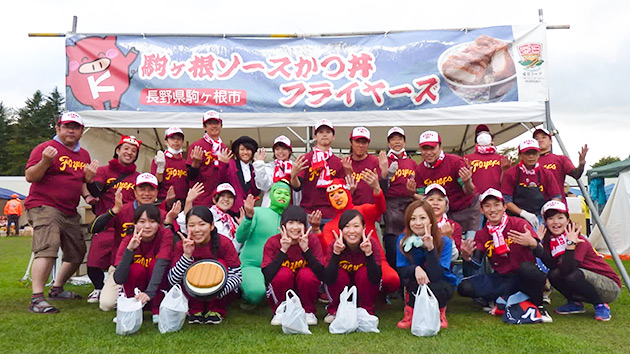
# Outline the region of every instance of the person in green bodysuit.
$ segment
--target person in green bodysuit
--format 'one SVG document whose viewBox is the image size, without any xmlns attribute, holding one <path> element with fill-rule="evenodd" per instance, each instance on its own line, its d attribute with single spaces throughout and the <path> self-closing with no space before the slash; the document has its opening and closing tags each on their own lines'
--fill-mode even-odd
<svg viewBox="0 0 630 354">
<path fill-rule="evenodd" d="M 270 188 L 270 207 L 254 207 L 254 197 L 249 194 L 244 203 L 244 210 L 245 216 L 236 233 L 237 241 L 242 244 L 240 256 L 241 263 L 243 300 L 249 305 L 257 305 L 266 295 L 266 286 L 261 267 L 264 245 L 271 236 L 278 234 L 278 230 L 282 213 L 290 203 L 291 189 L 288 183 L 284 181 L 278 181 Z"/>
</svg>

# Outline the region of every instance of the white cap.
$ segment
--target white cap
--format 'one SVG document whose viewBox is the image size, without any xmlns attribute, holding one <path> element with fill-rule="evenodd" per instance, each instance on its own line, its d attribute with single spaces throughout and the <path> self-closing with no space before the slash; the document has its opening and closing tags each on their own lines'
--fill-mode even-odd
<svg viewBox="0 0 630 354">
<path fill-rule="evenodd" d="M 156 188 L 158 188 L 158 182 L 157 177 L 150 173 L 142 173 L 137 176 L 135 185 L 138 186 L 142 184 L 147 184 L 147 183 L 152 185 Z"/>
<path fill-rule="evenodd" d="M 489 188 L 484 192 L 480 195 L 479 200 L 480 198 L 480 203 L 483 203 L 486 198 L 490 197 L 494 197 L 502 201 L 504 201 L 504 199 L 503 194 L 499 191 L 493 188 Z"/>
<path fill-rule="evenodd" d="M 65 124 L 73 122 L 78 124 L 82 126 L 84 126 L 84 124 L 82 118 L 79 114 L 75 112 L 70 111 L 62 114 L 62 115 L 59 119 L 59 124 Z"/>
<path fill-rule="evenodd" d="M 530 138 L 522 141 L 519 145 L 519 153 L 524 152 L 530 150 L 535 150 L 540 151 L 539 143 L 534 139 Z"/>
<path fill-rule="evenodd" d="M 216 189 L 215 194 L 219 194 L 225 191 L 229 191 L 230 192 L 235 196 L 236 196 L 236 193 L 233 187 L 228 183 L 222 183 L 218 185 Z"/>
<path fill-rule="evenodd" d="M 209 120 L 213 119 L 218 121 L 222 123 L 222 119 L 220 115 L 217 111 L 211 110 L 208 111 L 204 113 L 202 122 L 205 123 Z"/>
<path fill-rule="evenodd" d="M 350 138 L 351 140 L 360 138 L 364 138 L 368 140 L 368 143 L 371 139 L 370 138 L 370 131 L 365 127 L 355 127 L 352 131 Z"/>
<path fill-rule="evenodd" d="M 171 127 L 165 130 L 165 138 L 167 138 L 175 134 L 182 134 L 180 135 L 184 136 L 183 130 L 178 127 Z"/>
<path fill-rule="evenodd" d="M 425 196 L 429 194 L 430 192 L 434 190 L 438 190 L 445 196 L 447 196 L 446 190 L 440 185 L 435 183 L 426 187 L 424 193 Z"/>
<path fill-rule="evenodd" d="M 321 126 L 325 126 L 329 127 L 334 133 L 334 126 L 331 121 L 330 121 L 326 119 L 319 119 L 321 120 L 317 121 L 314 127 L 316 132 Z"/>
<path fill-rule="evenodd" d="M 546 211 L 550 210 L 551 209 L 557 210 L 561 212 L 568 212 L 568 210 L 566 206 L 563 202 L 554 200 L 553 200 L 546 202 L 541 209 L 541 215 L 544 215 Z"/>
<path fill-rule="evenodd" d="M 427 145 L 430 146 L 437 146 L 440 142 L 441 144 L 441 138 L 439 134 L 435 131 L 425 131 L 420 135 L 419 139 L 419 143 L 420 147 Z"/>
<path fill-rule="evenodd" d="M 389 138 L 392 134 L 396 133 L 400 134 L 404 137 L 405 137 L 405 133 L 403 129 L 399 127 L 395 126 L 395 127 L 390 128 L 387 134 L 387 138 Z"/>
<path fill-rule="evenodd" d="M 286 145 L 288 148 L 292 150 L 292 145 L 291 140 L 287 137 L 283 135 L 281 135 L 275 138 L 272 146 L 274 146 L 279 143 Z"/>
</svg>

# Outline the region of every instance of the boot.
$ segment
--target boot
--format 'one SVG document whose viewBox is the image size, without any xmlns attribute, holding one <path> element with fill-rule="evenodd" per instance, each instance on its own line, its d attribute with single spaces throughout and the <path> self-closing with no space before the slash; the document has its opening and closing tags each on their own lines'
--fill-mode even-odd
<svg viewBox="0 0 630 354">
<path fill-rule="evenodd" d="M 446 306 L 444 307 L 439 309 L 440 311 L 440 328 L 448 328 L 448 322 L 446 316 Z"/>
<path fill-rule="evenodd" d="M 402 320 L 397 323 L 397 327 L 403 329 L 407 329 L 411 328 L 413 313 L 413 307 L 406 305 L 404 309 L 404 315 Z"/>
</svg>

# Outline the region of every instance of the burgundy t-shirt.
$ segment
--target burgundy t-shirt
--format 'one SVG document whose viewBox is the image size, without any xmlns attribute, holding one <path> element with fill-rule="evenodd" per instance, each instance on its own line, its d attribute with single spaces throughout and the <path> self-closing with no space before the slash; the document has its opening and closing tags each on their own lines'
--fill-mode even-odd
<svg viewBox="0 0 630 354">
<path fill-rule="evenodd" d="M 173 251 L 173 240 L 171 232 L 160 228 L 152 241 L 142 241 L 135 251 L 132 263 L 139 263 L 147 267 L 155 259 L 162 259 L 171 260 Z M 118 266 L 129 243 L 132 237 L 125 237 L 120 244 L 116 254 L 115 265 Z"/>
<path fill-rule="evenodd" d="M 307 169 L 300 172 L 298 176 L 302 179 L 302 196 L 301 205 L 307 213 L 317 210 L 322 211 L 322 217 L 331 219 L 336 215 L 336 211 L 332 206 L 326 192 L 326 187 L 320 188 L 317 187 L 317 181 L 321 172 L 311 169 L 311 164 L 313 153 L 312 151 L 305 154 Z M 345 174 L 342 163 L 340 158 L 333 154 L 327 161 L 332 179 L 337 178 L 345 179 Z"/>
<path fill-rule="evenodd" d="M 26 209 L 42 206 L 50 206 L 56 208 L 65 214 L 69 215 L 73 215 L 77 213 L 76 209 L 79 203 L 82 192 L 82 187 L 84 180 L 84 167 L 91 163 L 90 156 L 86 149 L 80 148 L 78 152 L 74 152 L 61 143 L 54 140 L 49 140 L 38 145 L 32 150 L 25 169 L 35 165 L 42 159 L 42 152 L 47 146 L 51 146 L 57 149 L 58 153 L 53 159 L 52 163 L 39 181 L 31 184 L 29 194 L 24 203 Z"/>
<path fill-rule="evenodd" d="M 552 153 L 548 153 L 540 156 L 538 161 L 541 167 L 549 171 L 558 185 L 558 188 L 563 192 L 566 175 L 576 168 L 571 161 L 567 156 L 563 155 L 557 155 Z M 564 200 L 564 192 L 562 194 Z"/>
<path fill-rule="evenodd" d="M 113 217 L 108 224 L 107 228 L 114 226 L 114 243 L 112 249 L 112 261 L 115 261 L 116 254 L 123 239 L 127 237 L 131 232 L 131 229 L 134 225 L 134 214 L 136 206 L 135 207 L 136 202 L 124 203 L 120 212 Z M 159 208 L 162 222 L 165 219 L 166 211 Z M 164 226 L 160 225 L 160 229 L 162 230 Z"/>
<path fill-rule="evenodd" d="M 189 187 L 191 187 L 197 182 L 204 182 L 204 193 L 196 198 L 193 204 L 196 205 L 212 206 L 212 196 L 219 182 L 222 171 L 220 171 L 221 164 L 216 164 L 213 162 L 217 159 L 211 154 L 212 149 L 212 145 L 202 138 L 191 144 L 188 150 L 188 157 L 185 165 L 192 165 L 192 152 L 196 146 L 201 146 L 203 149 L 204 156 L 200 164 L 199 171 L 199 175 L 194 179 L 189 179 Z M 225 144 L 221 143 L 221 149 L 226 148 Z"/>
<path fill-rule="evenodd" d="M 136 199 L 134 191 L 136 178 L 139 174 L 136 170 L 134 172 L 128 175 L 123 179 L 112 186 L 101 196 L 99 197 L 99 201 L 95 206 L 95 214 L 98 215 L 104 213 L 114 205 L 115 201 L 115 194 L 117 189 L 120 187 L 123 195 L 123 203 L 128 203 L 132 202 Z M 104 166 L 99 167 L 93 181 L 95 182 L 99 182 L 105 185 L 114 181 L 121 175 L 121 172 L 113 168 L 109 164 Z"/>
<path fill-rule="evenodd" d="M 390 185 L 385 195 L 386 198 L 411 197 L 410 193 L 406 189 L 407 182 L 410 178 L 414 178 L 417 165 L 413 159 L 409 158 L 399 159 L 397 160 L 389 156 L 389 165 L 391 165 L 393 161 L 398 161 L 398 168 L 394 175 L 390 180 Z"/>
<path fill-rule="evenodd" d="M 437 168 L 431 169 L 425 166 L 424 163 L 419 163 L 416 169 L 415 180 L 418 188 L 425 187 L 435 183 L 444 187 L 450 202 L 449 205 L 451 211 L 459 211 L 464 209 L 470 205 L 474 197 L 474 193 L 470 195 L 465 194 L 462 185 L 458 183 L 459 175 L 459 171 L 462 167 L 466 167 L 464 160 L 458 156 L 450 154 L 445 154 L 445 158 Z"/>
<path fill-rule="evenodd" d="M 289 247 L 286 253 L 287 259 L 282 263 L 281 267 L 287 267 L 294 272 L 298 269 L 307 266 L 307 261 L 303 256 L 301 247 L 297 244 L 294 244 Z M 263 251 L 263 260 L 262 258 L 261 268 L 265 268 L 275 259 L 276 255 L 280 252 L 281 246 L 280 242 L 281 236 L 278 234 L 269 238 L 265 244 Z M 321 244 L 317 236 L 311 233 L 309 236 L 309 249 L 315 258 L 323 265 L 324 263 L 324 258 L 321 247 Z"/>
<path fill-rule="evenodd" d="M 531 186 L 538 186 L 548 202 L 554 196 L 561 195 L 562 191 L 555 182 L 550 172 L 543 168 L 539 168 L 540 173 L 536 173 L 535 175 L 527 175 L 521 172 L 520 175 L 519 184 L 524 187 Z M 501 185 L 501 192 L 505 195 L 514 196 L 514 192 L 516 185 L 516 180 L 518 173 L 518 166 L 513 166 L 503 174 Z M 540 174 L 540 182 L 538 177 Z"/>
<path fill-rule="evenodd" d="M 525 226 L 533 236 L 537 238 L 536 233 L 528 222 L 521 218 L 509 216 L 507 224 L 503 232 L 503 236 L 510 249 L 508 253 L 497 255 L 494 252 L 494 245 L 492 237 L 485 226 L 476 232 L 475 237 L 476 248 L 486 253 L 494 270 L 501 275 L 512 274 L 518 269 L 521 263 L 526 262 L 534 262 L 535 258 L 532 253 L 530 248 L 522 246 L 512 242 L 508 237 L 508 232 L 512 229 L 523 233 Z"/>
<path fill-rule="evenodd" d="M 349 272 L 355 272 L 367 265 L 366 257 L 363 251 L 358 248 L 353 252 L 347 247 L 339 256 L 339 267 Z M 377 246 L 379 238 L 371 237 L 370 240 L 373 246 L 372 249 L 374 259 L 377 265 L 381 266 L 381 248 Z M 331 243 L 329 247 L 326 259 L 326 264 L 330 263 L 333 253 L 334 243 Z"/>
<path fill-rule="evenodd" d="M 365 159 L 358 161 L 352 159 L 353 177 L 358 183 L 355 191 L 353 195 L 353 201 L 354 205 L 360 205 L 368 203 L 374 203 L 373 192 L 372 188 L 363 179 L 361 173 L 366 169 L 372 170 L 376 169 L 379 180 L 381 172 L 379 165 L 379 161 L 377 157 L 372 155 L 368 155 Z"/>
<path fill-rule="evenodd" d="M 622 285 L 619 277 L 598 252 L 594 249 L 592 245 L 585 236 L 581 235 L 578 237 L 585 242 L 577 243 L 574 253 L 574 257 L 579 267 L 607 277 L 615 281 L 621 289 Z M 546 252 L 551 253 L 550 242 L 544 242 L 544 247 Z M 563 256 L 559 256 L 559 264 L 561 264 Z"/>
<path fill-rule="evenodd" d="M 482 154 L 476 152 L 465 156 L 468 160 L 472 168 L 472 178 L 477 192 L 481 194 L 489 188 L 500 189 L 501 176 L 502 172 L 501 165 L 501 159 L 504 155 L 496 154 Z"/>
<path fill-rule="evenodd" d="M 240 260 L 232 242 L 226 237 L 219 234 L 219 245 L 217 255 L 213 255 L 211 242 L 201 245 L 196 244 L 193 253 L 194 262 L 206 259 L 212 259 L 223 260 L 228 268 L 237 268 L 241 265 Z M 175 266 L 183 254 L 183 250 L 182 241 L 180 240 L 175 244 L 171 267 Z"/>
<path fill-rule="evenodd" d="M 176 157 L 170 157 L 165 154 L 165 162 L 166 160 L 165 169 L 163 175 L 163 180 L 159 187 L 158 198 L 162 199 L 166 197 L 168 189 L 172 186 L 174 187 L 176 199 L 183 200 L 186 198 L 189 189 L 187 169 L 186 161 L 179 155 Z M 154 159 L 151 164 L 151 173 L 156 175 L 157 168 Z"/>
</svg>

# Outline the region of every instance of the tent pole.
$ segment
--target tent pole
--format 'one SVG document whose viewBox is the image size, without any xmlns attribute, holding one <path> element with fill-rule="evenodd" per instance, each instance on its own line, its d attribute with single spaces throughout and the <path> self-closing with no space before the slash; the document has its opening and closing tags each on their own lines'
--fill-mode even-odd
<svg viewBox="0 0 630 354">
<path fill-rule="evenodd" d="M 576 179 L 586 202 L 591 211 L 591 215 L 598 227 L 613 259 L 626 285 L 628 292 L 630 292 L 630 278 L 613 245 L 609 240 L 608 234 L 590 196 L 581 179 Z M 563 143 L 559 133 L 555 129 L 555 127 L 549 116 L 548 101 L 546 103 L 546 109 L 548 120 L 550 130 L 555 137 L 564 155 L 570 157 Z"/>
</svg>

